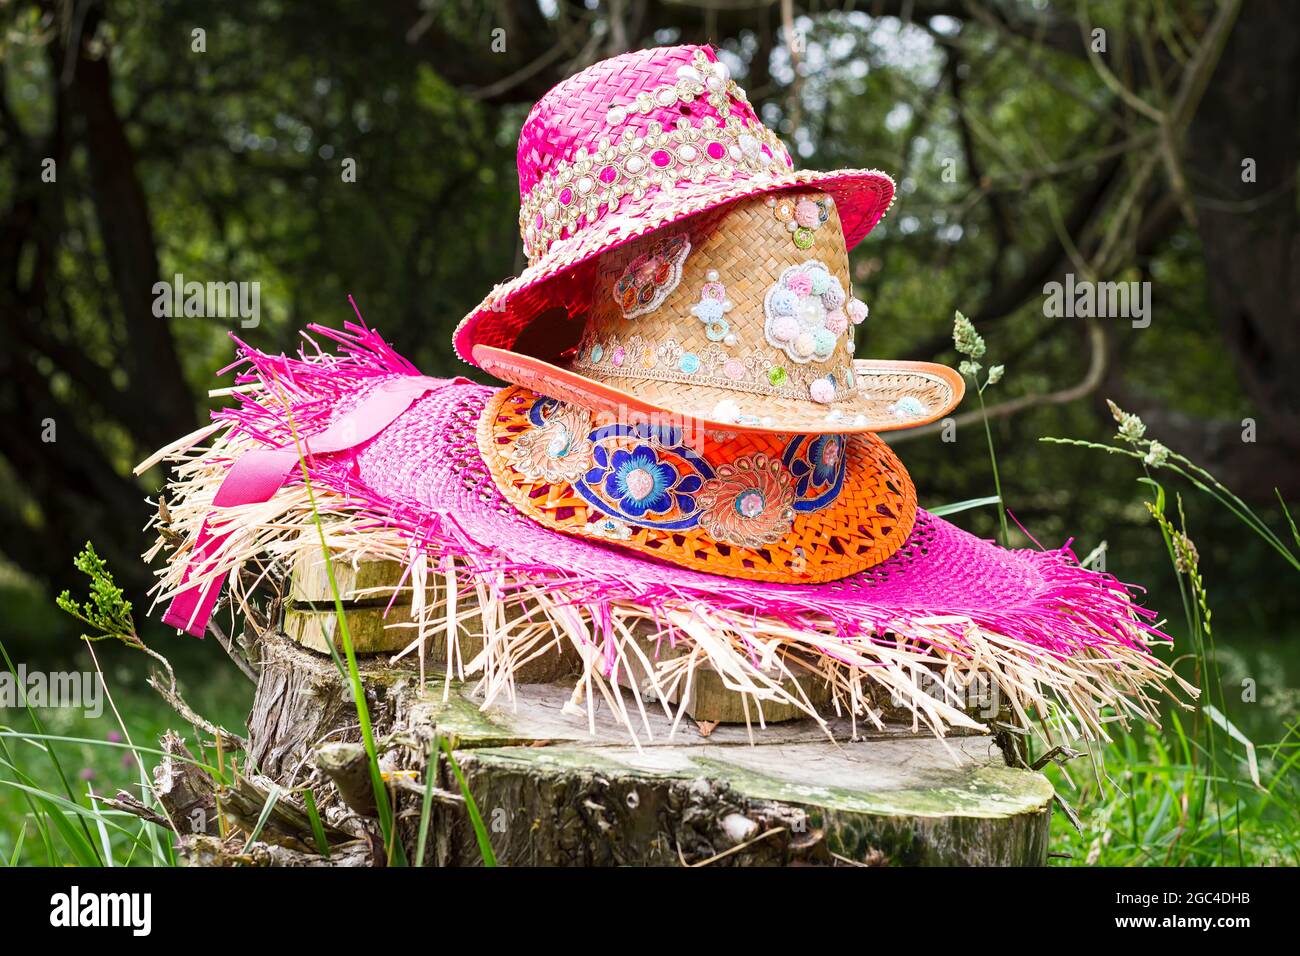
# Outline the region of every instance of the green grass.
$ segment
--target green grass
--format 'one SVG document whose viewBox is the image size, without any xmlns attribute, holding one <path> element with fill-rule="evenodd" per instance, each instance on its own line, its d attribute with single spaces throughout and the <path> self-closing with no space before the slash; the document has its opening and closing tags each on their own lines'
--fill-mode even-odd
<svg viewBox="0 0 1300 956">
<path fill-rule="evenodd" d="M 1235 649 L 1230 643 L 1222 649 L 1213 624 L 1213 583 L 1204 577 L 1181 494 L 1188 487 L 1233 515 L 1242 531 L 1258 537 L 1276 553 L 1279 585 L 1295 587 L 1293 572 L 1300 571 L 1300 538 L 1286 502 L 1279 497 L 1289 533 L 1280 536 L 1246 503 L 1204 469 L 1146 435 L 1145 423 L 1109 402 L 1119 429 L 1111 445 L 1050 437 L 1042 440 L 1134 459 L 1145 506 L 1164 545 L 1184 613 L 1161 627 L 1175 638 L 1178 654 L 1200 696 L 1189 712 L 1170 711 L 1163 730 L 1144 725 L 1115 733 L 1113 743 L 1093 748 L 1091 768 L 1052 768 L 1059 794 L 1087 810 L 1081 833 L 1064 819 L 1054 819 L 1053 836 L 1059 852 L 1082 864 L 1186 866 L 1227 865 L 1300 865 L 1300 722 L 1289 685 L 1261 700 L 1258 685 L 1277 678 L 1269 669 L 1255 668 L 1234 685 L 1224 676 Z"/>
<path fill-rule="evenodd" d="M 1203 744 L 1188 737 L 1185 718 L 1175 718 L 1164 732 L 1143 726 L 1121 736 L 1099 751 L 1107 777 L 1098 777 L 1083 759 L 1067 769 L 1053 767 L 1047 771 L 1059 794 L 1081 810 L 1082 832 L 1076 831 L 1062 813 L 1053 816 L 1051 852 L 1069 856 L 1056 864 L 1122 866 L 1300 865 L 1300 790 L 1295 767 L 1300 760 L 1300 738 L 1293 723 L 1281 743 L 1265 748 L 1261 755 L 1262 787 L 1255 787 L 1248 774 L 1245 759 L 1214 761 Z"/>
<path fill-rule="evenodd" d="M 150 803 L 142 787 L 140 757 L 150 773 L 160 758 L 154 752 L 159 737 L 168 727 L 183 734 L 192 753 L 198 753 L 193 732 L 182 726 L 179 717 L 142 682 L 143 659 L 137 659 L 137 672 L 109 671 L 115 700 L 137 746 L 135 751 L 126 743 L 112 711 L 105 706 L 103 715 L 93 719 L 74 709 L 41 709 L 36 712 L 46 739 L 35 738 L 32 720 L 22 711 L 0 710 L 0 800 L 0 865 L 100 865 L 100 859 L 112 865 L 169 865 L 173 836 L 163 829 L 119 812 L 98 809 L 90 794 L 112 796 L 122 789 Z M 198 710 L 233 731 L 241 733 L 252 697 L 252 686 L 232 666 L 211 668 L 186 688 L 187 697 Z M 69 800 L 47 750 L 52 749 L 68 775 L 75 800 Z M 79 824 L 86 822 L 89 840 Z"/>
</svg>

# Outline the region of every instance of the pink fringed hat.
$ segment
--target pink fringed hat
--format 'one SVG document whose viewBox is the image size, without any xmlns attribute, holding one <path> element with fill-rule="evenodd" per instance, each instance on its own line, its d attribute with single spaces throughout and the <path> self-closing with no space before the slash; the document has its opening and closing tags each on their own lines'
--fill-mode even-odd
<svg viewBox="0 0 1300 956">
<path fill-rule="evenodd" d="M 956 371 L 929 363 L 871 361 L 855 354 L 855 330 L 868 311 L 852 294 L 847 255 L 879 221 L 893 201 L 894 182 L 879 170 L 796 171 L 786 147 L 763 123 L 711 47 L 679 46 L 631 52 L 596 64 L 558 85 L 536 104 L 521 129 L 518 153 L 521 238 L 530 264 L 519 277 L 499 286 L 460 323 L 453 340 L 459 356 L 501 378 L 585 407 L 643 417 L 672 416 L 717 428 L 803 434 L 876 432 L 911 427 L 938 419 L 959 403 L 965 386 Z"/>
<path fill-rule="evenodd" d="M 496 423 L 502 393 L 467 381 L 426 378 L 369 329 L 352 325 L 343 333 L 313 326 L 313 333 L 341 344 L 340 355 L 319 349 L 292 359 L 242 347 L 235 406 L 216 414 L 216 423 L 154 456 L 177 465 L 162 532 L 149 556 L 168 551 L 157 598 L 170 602 L 164 621 L 201 636 L 228 581 L 241 603 L 243 583 L 320 556 L 323 533 L 337 562 L 389 560 L 401 563 L 415 618 L 394 614 L 390 626 L 404 629 L 420 653 L 434 634 L 458 634 L 457 591 L 479 604 L 482 651 L 462 671 L 481 675 L 486 707 L 504 692 L 520 662 L 569 647 L 583 663 L 588 702 L 634 672 L 666 703 L 693 667 L 708 664 L 759 707 L 775 701 L 822 720 L 825 714 L 786 679 L 812 679 L 829 692 L 837 711 L 878 724 L 890 698 L 939 734 L 952 725 L 982 727 L 960 704 L 959 689 L 973 679 L 992 679 L 1015 714 L 1054 712 L 1074 733 L 1105 738 L 1103 711 L 1157 717 L 1150 691 L 1176 679 L 1147 645 L 1164 637 L 1113 576 L 1082 569 L 1068 550 L 1016 551 L 999 548 L 917 508 L 906 541 L 881 562 L 841 580 L 812 584 L 730 579 L 620 549 L 617 542 L 568 535 L 524 515 L 499 487 L 481 449 L 485 422 Z M 424 602 L 425 582 L 437 579 L 442 600 Z M 633 632 L 653 634 L 649 651 L 634 648 Z M 682 644 L 688 655 L 661 653 Z"/>
</svg>

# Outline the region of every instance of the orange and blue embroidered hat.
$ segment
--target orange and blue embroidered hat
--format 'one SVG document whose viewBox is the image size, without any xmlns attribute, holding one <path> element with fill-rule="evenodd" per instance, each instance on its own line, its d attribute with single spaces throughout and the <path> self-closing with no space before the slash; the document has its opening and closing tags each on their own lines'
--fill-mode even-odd
<svg viewBox="0 0 1300 956">
<path fill-rule="evenodd" d="M 886 560 L 904 543 L 914 526 L 917 504 L 913 484 L 901 462 L 881 439 L 872 434 L 786 435 L 761 431 L 695 435 L 674 425 L 622 422 L 606 414 L 514 386 L 495 392 L 478 421 L 478 445 L 484 462 L 502 496 L 519 511 L 547 528 L 611 544 L 684 567 L 737 578 L 793 583 L 818 583 L 846 577 Z"/>
</svg>

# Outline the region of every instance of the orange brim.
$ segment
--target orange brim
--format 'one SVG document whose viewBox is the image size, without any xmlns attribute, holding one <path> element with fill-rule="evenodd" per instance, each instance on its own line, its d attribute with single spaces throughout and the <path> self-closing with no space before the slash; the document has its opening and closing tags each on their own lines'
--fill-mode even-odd
<svg viewBox="0 0 1300 956">
<path fill-rule="evenodd" d="M 594 380 L 563 366 L 482 343 L 473 347 L 474 362 L 493 376 L 560 400 L 623 418 L 679 419 L 720 431 L 747 431 L 787 434 L 848 434 L 891 431 L 917 427 L 943 418 L 959 404 L 965 392 L 965 382 L 959 372 L 938 363 L 874 360 L 858 360 L 853 363 L 858 395 L 853 400 L 826 405 L 701 385 L 665 389 L 665 383 L 648 380 L 622 379 L 628 388 Z M 713 412 L 724 399 L 739 405 L 749 415 L 741 420 L 720 420 Z"/>
</svg>

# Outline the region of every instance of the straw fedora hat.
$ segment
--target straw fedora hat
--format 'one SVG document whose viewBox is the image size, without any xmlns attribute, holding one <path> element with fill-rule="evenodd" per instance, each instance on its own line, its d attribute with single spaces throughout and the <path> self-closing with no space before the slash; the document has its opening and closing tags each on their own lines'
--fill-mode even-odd
<svg viewBox="0 0 1300 956">
<path fill-rule="evenodd" d="M 866 316 L 866 306 L 852 296 L 846 253 L 874 227 L 893 201 L 893 181 L 880 171 L 797 172 L 783 144 L 760 120 L 711 47 L 680 46 L 634 52 L 596 64 L 559 85 L 536 104 L 520 134 L 521 236 L 530 264 L 521 276 L 496 288 L 459 326 L 453 340 L 459 356 L 503 379 L 576 404 L 636 416 L 677 416 L 715 428 L 806 434 L 885 431 L 932 422 L 956 406 L 965 390 L 960 375 L 942 365 L 863 360 L 853 330 Z"/>
</svg>

